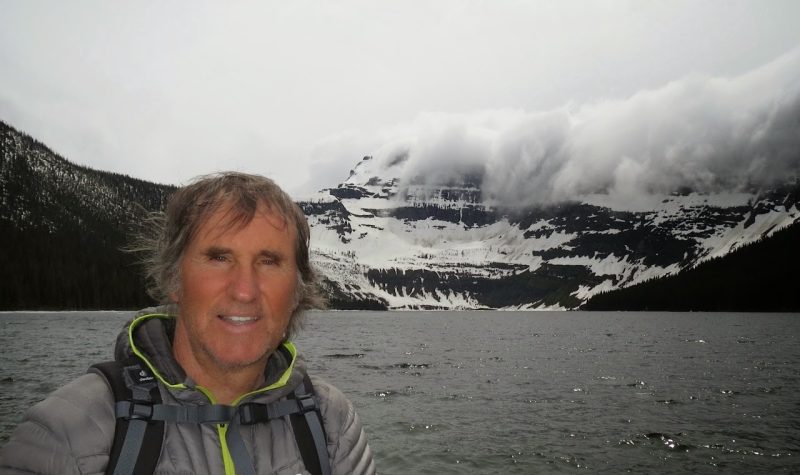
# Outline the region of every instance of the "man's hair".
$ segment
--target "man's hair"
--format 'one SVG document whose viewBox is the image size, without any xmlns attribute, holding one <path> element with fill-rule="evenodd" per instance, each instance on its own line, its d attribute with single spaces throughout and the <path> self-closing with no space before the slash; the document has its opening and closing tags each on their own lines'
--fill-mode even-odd
<svg viewBox="0 0 800 475">
<path fill-rule="evenodd" d="M 177 190 L 169 198 L 164 212 L 154 214 L 136 248 L 145 254 L 143 261 L 149 283 L 148 292 L 152 297 L 163 304 L 170 304 L 170 294 L 180 290 L 180 262 L 186 250 L 200 228 L 215 212 L 224 207 L 229 207 L 226 219 L 231 226 L 245 226 L 252 220 L 261 204 L 283 219 L 287 226 L 294 225 L 296 232 L 295 254 L 298 271 L 298 283 L 295 296 L 297 304 L 286 331 L 286 339 L 290 338 L 299 328 L 304 310 L 323 307 L 325 303 L 318 286 L 317 275 L 310 263 L 309 256 L 310 231 L 305 215 L 297 204 L 281 188 L 268 178 L 262 176 L 235 172 L 222 172 L 198 177 L 190 184 Z"/>
</svg>

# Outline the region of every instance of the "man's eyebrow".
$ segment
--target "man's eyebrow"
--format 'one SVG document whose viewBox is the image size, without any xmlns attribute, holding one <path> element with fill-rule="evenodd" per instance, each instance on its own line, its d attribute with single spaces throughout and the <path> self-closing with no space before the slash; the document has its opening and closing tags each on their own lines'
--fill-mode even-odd
<svg viewBox="0 0 800 475">
<path fill-rule="evenodd" d="M 213 245 L 205 249 L 203 252 L 204 255 L 211 256 L 225 254 L 230 253 L 231 249 L 219 246 Z"/>
<path fill-rule="evenodd" d="M 259 256 L 268 258 L 279 262 L 283 260 L 285 258 L 284 254 L 278 251 L 270 250 L 265 249 L 259 252 Z"/>
<path fill-rule="evenodd" d="M 202 254 L 210 257 L 234 253 L 231 248 L 216 245 L 212 245 L 202 251 Z M 283 261 L 286 257 L 284 253 L 276 250 L 264 249 L 257 254 L 260 257 L 267 258 L 279 262 Z"/>
</svg>

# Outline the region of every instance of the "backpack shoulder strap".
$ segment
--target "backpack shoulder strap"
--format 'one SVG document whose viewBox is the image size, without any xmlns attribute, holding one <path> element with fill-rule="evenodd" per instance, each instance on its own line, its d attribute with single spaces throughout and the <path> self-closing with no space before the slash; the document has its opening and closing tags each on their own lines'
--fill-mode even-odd
<svg viewBox="0 0 800 475">
<path fill-rule="evenodd" d="M 317 403 L 312 383 L 306 373 L 301 384 L 287 397 L 297 400 L 300 411 L 289 415 L 297 444 L 306 467 L 312 474 L 330 475 L 331 471 L 330 461 L 327 449 L 327 440 L 319 407 Z"/>
<path fill-rule="evenodd" d="M 137 474 L 153 474 L 160 455 L 164 433 L 164 421 L 150 420 L 152 413 L 152 406 L 161 402 L 161 398 L 155 378 L 148 367 L 138 358 L 133 356 L 124 361 L 111 361 L 94 365 L 89 370 L 102 375 L 108 383 L 114 396 L 116 421 L 115 432 L 106 472 L 107 475 Z M 126 414 L 119 414 L 120 403 L 126 403 L 128 410 Z"/>
<path fill-rule="evenodd" d="M 89 370 L 104 377 L 112 390 L 115 401 L 116 427 L 106 475 L 153 474 L 158 461 L 163 443 L 165 421 L 202 423 L 226 421 L 238 413 L 244 424 L 266 422 L 278 417 L 289 416 L 299 450 L 305 466 L 312 474 L 329 475 L 331 470 L 323 421 L 313 386 L 307 374 L 286 400 L 266 405 L 245 403 L 237 408 L 226 406 L 213 406 L 203 418 L 198 411 L 192 417 L 179 411 L 168 411 L 169 407 L 163 406 L 156 380 L 149 368 L 138 358 L 134 356 L 124 361 L 112 361 L 93 365 Z"/>
</svg>

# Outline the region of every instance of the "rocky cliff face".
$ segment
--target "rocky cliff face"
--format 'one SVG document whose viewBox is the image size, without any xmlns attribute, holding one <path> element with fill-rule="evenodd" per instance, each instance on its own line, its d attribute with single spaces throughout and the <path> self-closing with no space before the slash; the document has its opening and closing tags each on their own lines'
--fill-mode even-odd
<svg viewBox="0 0 800 475">
<path fill-rule="evenodd" d="M 365 156 L 343 184 L 300 201 L 312 227 L 313 258 L 336 302 L 349 307 L 407 309 L 469 309 L 492 308 L 519 309 L 574 309 L 592 295 L 686 269 L 710 257 L 717 257 L 800 220 L 800 185 L 796 179 L 770 189 L 699 194 L 689 190 L 648 199 L 649 204 L 610 205 L 605 195 L 586 196 L 586 200 L 532 205 L 501 204 L 482 191 L 480 171 L 468 170 L 439 183 L 422 177 L 403 177 L 403 156 L 384 164 Z"/>
</svg>

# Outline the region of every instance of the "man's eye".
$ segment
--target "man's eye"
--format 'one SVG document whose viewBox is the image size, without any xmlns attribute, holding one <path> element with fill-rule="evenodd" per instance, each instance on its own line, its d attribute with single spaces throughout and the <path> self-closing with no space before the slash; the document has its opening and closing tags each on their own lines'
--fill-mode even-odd
<svg viewBox="0 0 800 475">
<path fill-rule="evenodd" d="M 208 254 L 208 259 L 213 262 L 227 262 L 228 258 L 226 255 L 222 254 L 210 254 L 209 256 Z"/>
<path fill-rule="evenodd" d="M 272 266 L 278 265 L 280 261 L 277 257 L 271 256 L 263 256 L 260 260 L 261 265 Z"/>
</svg>

